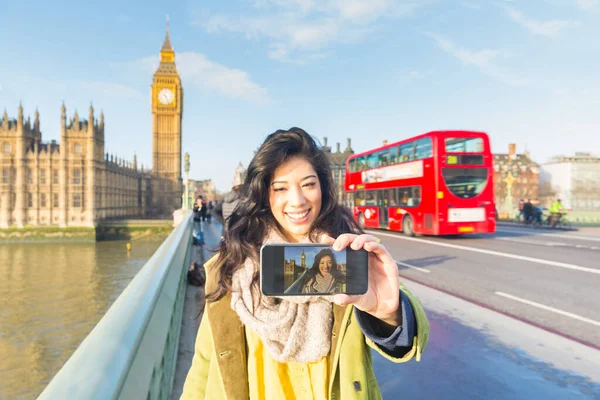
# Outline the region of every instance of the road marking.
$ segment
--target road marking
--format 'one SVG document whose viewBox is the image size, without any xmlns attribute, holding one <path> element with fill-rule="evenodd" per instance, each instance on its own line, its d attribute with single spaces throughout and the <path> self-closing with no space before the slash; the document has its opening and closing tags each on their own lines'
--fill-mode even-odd
<svg viewBox="0 0 600 400">
<path fill-rule="evenodd" d="M 536 236 L 543 236 L 560 238 L 573 239 L 583 240 L 594 241 L 600 242 L 600 237 L 594 237 L 574 235 L 569 235 L 556 233 L 544 233 L 540 230 L 534 230 L 523 228 L 519 229 L 519 228 L 512 229 L 508 228 L 497 228 L 496 230 L 497 232 L 520 233 L 536 233 Z"/>
<path fill-rule="evenodd" d="M 476 248 L 440 242 L 421 239 L 375 231 L 368 230 L 367 232 L 375 235 L 386 236 L 398 239 L 413 241 L 444 247 L 486 254 L 508 258 L 531 262 L 534 263 L 558 267 L 592 273 L 596 274 L 600 274 L 600 269 L 578 266 L 577 265 L 548 260 L 535 258 L 526 256 L 522 256 L 513 254 L 490 250 Z"/>
<path fill-rule="evenodd" d="M 495 240 L 499 240 L 519 243 L 528 244 L 538 245 L 549 246 L 569 246 L 568 244 L 559 242 L 544 241 L 540 241 L 528 239 L 524 239 L 520 238 L 519 239 L 504 237 L 494 237 Z M 575 245 L 570 245 L 573 246 Z"/>
<path fill-rule="evenodd" d="M 596 246 L 580 245 L 559 242 L 545 241 L 541 241 L 521 238 L 503 237 L 494 237 L 495 240 L 499 240 L 524 244 L 540 245 L 550 247 L 567 247 L 592 250 L 599 250 L 600 248 Z"/>
<path fill-rule="evenodd" d="M 501 292 L 495 292 L 495 294 L 504 297 L 526 304 L 569 317 L 574 319 L 592 324 L 600 327 L 600 322 L 571 313 L 538 303 L 515 296 Z"/>
<path fill-rule="evenodd" d="M 425 269 L 423 268 L 425 267 L 421 267 L 415 266 L 401 262 L 395 260 L 396 264 L 412 269 L 425 273 L 429 273 L 432 271 Z"/>
</svg>

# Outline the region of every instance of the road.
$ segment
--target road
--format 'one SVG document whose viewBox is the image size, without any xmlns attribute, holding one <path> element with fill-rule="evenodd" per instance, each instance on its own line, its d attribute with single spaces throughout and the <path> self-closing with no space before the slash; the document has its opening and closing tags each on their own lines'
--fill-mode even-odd
<svg viewBox="0 0 600 400">
<path fill-rule="evenodd" d="M 566 232 L 531 230 L 510 227 L 499 227 L 495 235 L 438 238 L 428 237 L 409 238 L 394 232 L 374 230 L 369 232 L 380 238 L 399 265 L 400 276 L 444 291 L 571 338 L 600 350 L 600 234 L 584 232 Z"/>
<path fill-rule="evenodd" d="M 421 362 L 394 366 L 378 355 L 373 356 L 376 374 L 385 398 L 391 398 L 500 399 L 600 399 L 600 233 L 591 231 L 573 232 L 540 231 L 513 227 L 500 227 L 495 235 L 435 238 L 429 237 L 409 238 L 397 233 L 379 230 L 367 231 L 379 238 L 397 262 L 401 281 L 422 300 L 431 324 L 430 342 Z"/>
</svg>

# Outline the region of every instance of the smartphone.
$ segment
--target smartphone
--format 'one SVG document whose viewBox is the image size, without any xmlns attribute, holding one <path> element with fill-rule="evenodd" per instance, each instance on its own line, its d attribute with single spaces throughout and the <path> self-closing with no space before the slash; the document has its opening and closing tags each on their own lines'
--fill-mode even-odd
<svg viewBox="0 0 600 400">
<path fill-rule="evenodd" d="M 317 244 L 297 243 L 299 244 L 266 244 L 262 246 L 260 256 L 260 284 L 262 293 L 266 296 L 328 295 L 340 293 L 352 295 L 361 295 L 366 293 L 368 288 L 368 252 L 362 249 L 358 250 L 353 250 L 349 247 L 340 251 L 335 251 L 329 245 Z"/>
</svg>

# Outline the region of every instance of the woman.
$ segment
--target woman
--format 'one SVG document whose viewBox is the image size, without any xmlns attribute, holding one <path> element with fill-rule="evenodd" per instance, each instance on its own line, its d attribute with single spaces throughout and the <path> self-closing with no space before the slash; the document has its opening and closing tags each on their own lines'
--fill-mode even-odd
<svg viewBox="0 0 600 400">
<path fill-rule="evenodd" d="M 316 256 L 312 267 L 306 273 L 305 281 L 302 288 L 302 293 L 340 293 L 343 282 L 343 277 L 337 268 L 337 264 L 334 253 L 329 249 L 323 249 Z"/>
<path fill-rule="evenodd" d="M 327 157 L 308 134 L 298 127 L 270 134 L 256 153 L 248 168 L 242 190 L 243 196 L 227 223 L 227 230 L 218 255 L 206 263 L 207 279 L 207 306 L 198 333 L 194 358 L 184 386 L 182 399 L 278 399 L 301 398 L 330 399 L 380 399 L 381 395 L 372 368 L 370 348 L 374 349 L 393 362 L 406 362 L 414 357 L 418 360 L 428 341 L 429 325 L 421 304 L 411 293 L 399 286 L 397 265 L 382 245 L 372 236 L 362 234 L 349 212 L 339 205 Z M 320 296 L 289 296 L 278 298 L 262 296 L 259 287 L 259 250 L 264 243 L 293 243 L 319 242 L 331 245 L 337 252 L 349 246 L 353 249 L 363 248 L 369 252 L 369 289 L 365 295 L 353 296 L 338 294 L 332 296 L 334 304 Z"/>
</svg>

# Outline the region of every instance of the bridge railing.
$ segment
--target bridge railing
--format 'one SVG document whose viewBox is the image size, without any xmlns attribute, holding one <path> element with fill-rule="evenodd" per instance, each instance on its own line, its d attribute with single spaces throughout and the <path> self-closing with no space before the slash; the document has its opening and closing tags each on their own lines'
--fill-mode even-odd
<svg viewBox="0 0 600 400">
<path fill-rule="evenodd" d="M 134 278 L 41 394 L 39 399 L 76 399 L 80 400 L 99 399 L 167 399 L 172 389 L 178 348 L 186 281 L 186 267 L 190 261 L 189 253 L 193 223 L 191 212 L 187 211 L 183 219 Z"/>
</svg>

